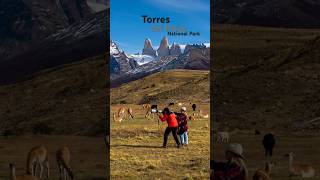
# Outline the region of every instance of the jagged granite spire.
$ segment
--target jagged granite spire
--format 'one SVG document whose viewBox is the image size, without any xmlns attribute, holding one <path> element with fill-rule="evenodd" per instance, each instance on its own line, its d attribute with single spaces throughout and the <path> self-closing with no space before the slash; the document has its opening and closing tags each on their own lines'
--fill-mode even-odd
<svg viewBox="0 0 320 180">
<path fill-rule="evenodd" d="M 157 49 L 158 55 L 159 57 L 168 56 L 169 54 L 169 45 L 167 37 L 163 37 L 163 40 L 162 38 L 158 51 Z"/>
<path fill-rule="evenodd" d="M 156 51 L 153 49 L 151 41 L 148 37 L 144 42 L 144 48 L 142 52 L 143 55 L 148 55 L 156 57 L 157 55 Z"/>
</svg>

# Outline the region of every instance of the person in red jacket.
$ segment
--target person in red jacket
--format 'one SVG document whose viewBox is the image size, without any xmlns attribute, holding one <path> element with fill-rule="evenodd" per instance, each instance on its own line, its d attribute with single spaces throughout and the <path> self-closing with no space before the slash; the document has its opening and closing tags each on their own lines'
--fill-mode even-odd
<svg viewBox="0 0 320 180">
<path fill-rule="evenodd" d="M 178 122 L 174 113 L 172 112 L 170 112 L 169 108 L 164 108 L 164 109 L 162 113 L 164 114 L 162 116 L 159 112 L 158 115 L 159 117 L 162 122 L 164 122 L 166 121 L 168 125 L 164 133 L 163 149 L 167 147 L 167 143 L 168 137 L 171 131 L 178 148 L 180 147 L 180 143 L 178 139 L 177 133 L 178 127 Z"/>
</svg>

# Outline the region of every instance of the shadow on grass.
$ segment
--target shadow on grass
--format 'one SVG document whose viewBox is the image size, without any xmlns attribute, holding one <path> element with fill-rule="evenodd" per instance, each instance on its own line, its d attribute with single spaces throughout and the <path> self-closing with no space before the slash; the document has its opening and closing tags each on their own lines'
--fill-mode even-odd
<svg viewBox="0 0 320 180">
<path fill-rule="evenodd" d="M 141 148 L 163 148 L 161 146 L 157 146 L 143 145 L 113 145 L 110 147 L 126 147 Z"/>
</svg>

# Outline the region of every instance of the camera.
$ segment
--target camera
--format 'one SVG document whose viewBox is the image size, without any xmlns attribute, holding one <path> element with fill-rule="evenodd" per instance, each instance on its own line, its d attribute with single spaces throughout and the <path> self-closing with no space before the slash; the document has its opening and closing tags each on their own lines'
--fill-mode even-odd
<svg viewBox="0 0 320 180">
<path fill-rule="evenodd" d="M 162 110 L 155 109 L 151 109 L 151 112 L 154 113 L 162 113 Z"/>
</svg>

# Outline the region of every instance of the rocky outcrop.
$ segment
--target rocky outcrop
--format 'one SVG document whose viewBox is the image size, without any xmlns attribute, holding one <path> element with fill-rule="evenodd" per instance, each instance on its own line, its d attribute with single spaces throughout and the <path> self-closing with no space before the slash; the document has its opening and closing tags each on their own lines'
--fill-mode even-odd
<svg viewBox="0 0 320 180">
<path fill-rule="evenodd" d="M 169 53 L 169 54 L 174 56 L 182 54 L 181 53 L 181 49 L 179 45 L 174 42 L 171 47 Z"/>
<path fill-rule="evenodd" d="M 157 51 L 159 57 L 168 56 L 169 54 L 169 46 L 167 37 L 164 37 L 161 41 L 159 48 Z"/>
<path fill-rule="evenodd" d="M 183 53 L 185 53 L 183 54 L 187 53 L 192 49 L 206 49 L 206 46 L 203 44 L 193 44 L 191 45 L 187 45 L 185 48 Z"/>
<path fill-rule="evenodd" d="M 125 53 L 125 52 L 120 49 L 115 42 L 111 41 L 110 44 L 110 79 L 113 79 L 118 77 L 121 76 L 129 71 L 133 70 L 139 66 L 137 62 L 133 58 L 129 58 Z"/>
<path fill-rule="evenodd" d="M 152 44 L 150 39 L 149 38 L 145 40 L 144 43 L 144 48 L 142 52 L 143 55 L 148 55 L 156 57 L 157 55 L 156 51 L 153 49 Z"/>
</svg>

